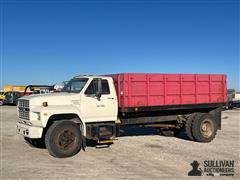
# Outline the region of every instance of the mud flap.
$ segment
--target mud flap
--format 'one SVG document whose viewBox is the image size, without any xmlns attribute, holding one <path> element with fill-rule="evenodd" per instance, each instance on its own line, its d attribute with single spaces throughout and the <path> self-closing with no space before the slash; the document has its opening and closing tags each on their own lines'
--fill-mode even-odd
<svg viewBox="0 0 240 180">
<path fill-rule="evenodd" d="M 221 120 L 222 108 L 221 107 L 216 109 L 215 109 L 209 112 L 209 114 L 210 114 L 214 117 L 216 122 L 217 122 L 217 126 L 218 130 L 221 130 Z"/>
<path fill-rule="evenodd" d="M 84 136 L 82 136 L 82 147 L 83 151 L 87 151 L 85 150 L 86 148 L 86 137 Z"/>
</svg>

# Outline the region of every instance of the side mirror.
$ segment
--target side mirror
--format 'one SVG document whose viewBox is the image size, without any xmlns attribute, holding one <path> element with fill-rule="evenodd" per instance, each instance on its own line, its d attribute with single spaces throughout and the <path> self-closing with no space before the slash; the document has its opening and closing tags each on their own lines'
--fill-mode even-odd
<svg viewBox="0 0 240 180">
<path fill-rule="evenodd" d="M 96 91 L 95 97 L 96 95 L 97 99 L 100 99 L 102 95 L 99 91 L 97 93 Z"/>
<path fill-rule="evenodd" d="M 102 82 L 100 78 L 98 79 L 97 80 L 97 85 L 96 83 L 97 87 L 96 90 L 97 90 L 95 95 L 98 99 L 99 101 L 102 95 Z"/>
</svg>

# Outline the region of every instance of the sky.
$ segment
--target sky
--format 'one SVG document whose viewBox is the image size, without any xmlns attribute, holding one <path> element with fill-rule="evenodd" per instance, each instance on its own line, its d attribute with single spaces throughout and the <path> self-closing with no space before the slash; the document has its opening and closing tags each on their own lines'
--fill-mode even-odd
<svg viewBox="0 0 240 180">
<path fill-rule="evenodd" d="M 101 74 L 131 72 L 142 73 L 213 73 L 228 74 L 228 88 L 239 88 L 239 0 L 233 0 L 126 0 L 88 0 L 82 1 L 78 0 L 1 0 L 1 14 L 1 85 L 54 84 L 62 82 L 80 74 Z"/>
</svg>

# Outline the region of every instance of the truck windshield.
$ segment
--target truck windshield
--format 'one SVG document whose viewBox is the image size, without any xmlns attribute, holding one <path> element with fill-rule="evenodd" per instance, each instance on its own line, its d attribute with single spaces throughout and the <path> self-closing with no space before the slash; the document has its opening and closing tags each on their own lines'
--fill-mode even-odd
<svg viewBox="0 0 240 180">
<path fill-rule="evenodd" d="M 82 90 L 88 79 L 87 78 L 83 78 L 81 79 L 73 79 L 67 82 L 63 89 L 62 88 L 62 92 L 67 92 L 78 93 Z"/>
</svg>

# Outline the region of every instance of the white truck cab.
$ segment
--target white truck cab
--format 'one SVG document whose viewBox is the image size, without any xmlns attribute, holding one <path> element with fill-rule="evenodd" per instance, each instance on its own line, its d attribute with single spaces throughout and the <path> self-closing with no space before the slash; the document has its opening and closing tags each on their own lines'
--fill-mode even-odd
<svg viewBox="0 0 240 180">
<path fill-rule="evenodd" d="M 39 141 L 44 140 L 47 147 L 51 155 L 58 157 L 67 157 L 76 154 L 80 149 L 84 141 L 84 137 L 91 136 L 90 138 L 94 137 L 92 130 L 87 135 L 87 123 L 91 127 L 96 125 L 96 123 L 101 124 L 102 121 L 105 125 L 109 123 L 114 124 L 117 119 L 118 107 L 118 103 L 117 96 L 112 77 L 92 76 L 76 76 L 67 83 L 61 92 L 55 93 L 25 96 L 19 99 L 18 104 L 18 113 L 19 121 L 17 124 L 17 132 L 25 137 L 27 141 L 35 143 Z M 103 131 L 108 128 L 103 127 Z"/>
</svg>

